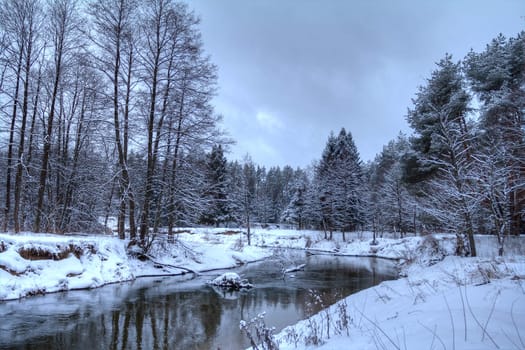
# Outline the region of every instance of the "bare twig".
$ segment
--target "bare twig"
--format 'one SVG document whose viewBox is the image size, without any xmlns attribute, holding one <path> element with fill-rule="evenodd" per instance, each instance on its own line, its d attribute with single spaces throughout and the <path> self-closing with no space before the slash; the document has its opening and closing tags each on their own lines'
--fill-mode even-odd
<svg viewBox="0 0 525 350">
<path fill-rule="evenodd" d="M 427 330 L 433 334 L 433 336 L 432 343 L 430 348 L 432 349 L 434 340 L 437 339 L 441 344 L 445 350 L 446 350 L 446 347 L 444 343 L 441 338 L 441 337 L 438 336 L 436 332 L 436 324 L 434 330 L 431 329 L 422 323 L 418 320 L 418 323 Z"/>
<path fill-rule="evenodd" d="M 461 286 L 458 286 L 459 293 L 461 298 L 463 315 L 464 325 L 464 340 L 466 343 L 467 339 L 467 327 L 466 314 L 465 305 L 462 292 L 461 290 Z"/>
<path fill-rule="evenodd" d="M 364 318 L 380 331 L 389 341 L 395 348 L 395 349 L 400 350 L 400 348 L 382 328 L 375 322 L 370 319 L 360 311 L 358 309 L 358 312 L 360 312 L 363 318 Z"/>
<path fill-rule="evenodd" d="M 443 295 L 443 297 L 445 301 L 450 318 L 452 331 L 452 349 L 455 350 L 455 327 L 453 318 L 451 310 L 445 295 Z"/>
<path fill-rule="evenodd" d="M 499 289 L 498 292 L 495 297 L 489 314 L 484 326 L 484 331 L 482 337 L 482 341 L 484 341 L 484 339 L 487 327 L 490 320 L 494 311 L 495 307 L 496 301 L 500 293 Z"/>
<path fill-rule="evenodd" d="M 514 342 L 510 336 L 506 333 L 504 328 L 501 328 L 502 333 L 506 336 L 506 338 L 517 348 L 515 349 L 522 350 L 523 350 L 523 348 L 519 346 L 516 342 Z"/>
<path fill-rule="evenodd" d="M 360 318 L 358 323 L 358 327 L 361 327 L 363 316 L 364 314 L 356 307 L 355 309 L 361 314 L 361 318 Z M 366 294 L 365 300 L 363 304 L 363 312 L 366 309 L 367 300 L 368 298 L 368 294 Z M 373 288 L 375 288 L 374 286 Z"/>
<path fill-rule="evenodd" d="M 520 332 L 514 317 L 513 310 L 515 304 L 518 299 L 515 299 L 512 304 L 511 309 L 511 318 L 515 329 L 521 344 L 524 349 L 525 347 L 525 345 L 523 340 L 521 336 L 521 332 Z"/>
<path fill-rule="evenodd" d="M 381 346 L 381 349 L 388 350 L 388 349 L 384 343 L 383 340 L 377 332 L 377 329 L 375 328 L 374 327 L 373 338 L 376 345 L 376 348 L 379 348 L 378 344 L 379 345 Z"/>
<path fill-rule="evenodd" d="M 429 281 L 425 280 L 424 282 L 428 287 L 429 285 L 429 287 L 433 292 L 437 292 L 436 288 L 429 283 Z"/>
<path fill-rule="evenodd" d="M 372 337 L 373 340 L 375 345 L 376 349 L 380 349 L 380 344 L 382 349 L 385 349 L 383 344 L 379 343 L 379 341 L 377 335 L 376 333 L 375 335 L 375 331 Z"/>
<path fill-rule="evenodd" d="M 184 270 L 188 272 L 192 273 L 197 276 L 201 275 L 200 274 L 200 273 L 188 268 L 180 266 L 170 265 L 172 264 L 163 263 L 156 261 L 152 256 L 145 254 L 143 254 L 144 257 L 148 259 L 155 264 L 164 266 L 168 267 L 173 268 Z"/>
<path fill-rule="evenodd" d="M 405 327 L 404 326 L 402 327 L 403 331 L 403 337 L 404 349 L 407 350 L 407 346 L 406 337 Z"/>
<path fill-rule="evenodd" d="M 498 349 L 500 348 L 494 340 L 488 333 L 484 327 L 481 324 L 473 312 L 473 311 L 470 305 L 466 291 L 466 286 L 465 289 L 465 299 L 469 310 L 473 318 L 480 328 L 482 329 L 484 335 L 485 333 L 489 339 L 490 339 L 494 346 Z"/>
<path fill-rule="evenodd" d="M 398 344 L 401 344 L 400 338 L 398 333 L 398 329 L 396 327 L 395 331 L 396 339 Z"/>
<path fill-rule="evenodd" d="M 388 302 L 384 300 L 387 298 L 388 298 L 388 296 L 382 295 L 378 292 L 376 288 L 373 288 L 373 289 L 381 301 L 385 304 Z"/>
</svg>

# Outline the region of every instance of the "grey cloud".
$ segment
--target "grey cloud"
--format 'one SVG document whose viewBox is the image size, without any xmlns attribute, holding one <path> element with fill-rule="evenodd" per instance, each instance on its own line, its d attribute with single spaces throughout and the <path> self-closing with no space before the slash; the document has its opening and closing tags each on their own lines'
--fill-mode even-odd
<svg viewBox="0 0 525 350">
<path fill-rule="evenodd" d="M 229 158 L 240 158 L 249 151 L 254 161 L 266 165 L 306 165 L 320 156 L 329 132 L 344 126 L 353 134 L 362 157 L 369 160 L 401 130 L 409 131 L 404 117 L 418 86 L 428 77 L 436 62 L 448 51 L 460 60 L 472 47 L 479 51 L 500 32 L 511 36 L 523 29 L 524 5 L 518 0 L 496 1 L 475 0 L 461 1 L 392 1 L 388 0 L 362 1 L 271 0 L 267 1 L 220 0 L 192 0 L 188 3 L 202 18 L 201 28 L 206 49 L 219 67 L 219 94 L 215 100 L 218 112 L 224 114 L 225 126 L 238 142 Z M 273 133 L 261 127 L 257 121 L 257 113 L 263 111 L 278 119 L 288 129 Z"/>
</svg>

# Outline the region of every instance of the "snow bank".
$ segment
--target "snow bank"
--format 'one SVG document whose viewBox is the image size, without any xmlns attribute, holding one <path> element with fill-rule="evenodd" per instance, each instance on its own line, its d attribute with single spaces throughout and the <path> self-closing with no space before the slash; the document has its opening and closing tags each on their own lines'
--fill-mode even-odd
<svg viewBox="0 0 525 350">
<path fill-rule="evenodd" d="M 272 255 L 272 250 L 246 245 L 241 234 L 235 235 L 222 234 L 223 230 L 202 230 L 184 232 L 177 236 L 175 241 L 168 243 L 165 236 L 154 238 L 149 255 L 154 257 L 154 261 L 141 261 L 127 254 L 129 241 L 107 236 L 69 236 L 25 233 L 16 235 L 8 234 L 0 234 L 0 300 L 16 299 L 33 295 L 76 289 L 94 288 L 110 283 L 132 280 L 138 277 L 182 274 L 190 270 L 198 272 L 235 267 L 245 263 L 260 260 Z"/>
<path fill-rule="evenodd" d="M 462 258 L 450 256 L 431 266 L 414 263 L 406 269 L 407 278 L 386 282 L 352 295 L 309 319 L 284 329 L 277 337 L 281 350 L 301 348 L 317 345 L 319 349 L 348 349 L 350 345 L 357 349 L 407 349 L 434 348 L 453 349 L 522 348 L 525 332 L 521 326 L 525 321 L 525 292 L 523 280 L 525 276 L 525 257 L 521 256 L 510 258 Z"/>
<path fill-rule="evenodd" d="M 0 300 L 15 299 L 31 295 L 72 289 L 93 288 L 109 283 L 131 280 L 141 276 L 182 274 L 190 270 L 199 272 L 236 267 L 243 264 L 264 259 L 274 254 L 274 250 L 286 248 L 308 251 L 314 253 L 380 257 L 400 260 L 410 266 L 414 261 L 426 266 L 436 263 L 454 252 L 454 235 L 436 235 L 435 237 L 377 238 L 377 244 L 372 244 L 372 234 L 368 232 L 347 234 L 344 242 L 340 233 L 334 233 L 334 239 L 329 241 L 323 239 L 323 232 L 308 231 L 256 229 L 252 230 L 252 245 L 248 247 L 246 233 L 239 231 L 233 231 L 221 228 L 180 229 L 173 242 L 167 242 L 165 235 L 155 238 L 148 253 L 155 261 L 141 261 L 129 256 L 126 250 L 129 242 L 106 236 L 72 236 L 37 234 L 0 234 Z M 490 257 L 497 253 L 497 245 L 494 237 L 477 237 L 479 255 Z M 524 247 L 519 240 L 508 240 L 507 251 L 516 254 L 523 254 Z"/>
<path fill-rule="evenodd" d="M 108 283 L 130 280 L 134 278 L 129 265 L 124 245 L 112 238 L 96 237 L 75 238 L 60 236 L 23 234 L 19 235 L 8 235 L 2 234 L 0 238 L 4 251 L 0 253 L 0 300 L 21 298 L 26 296 L 66 290 L 98 287 Z"/>
<path fill-rule="evenodd" d="M 420 258 L 422 253 L 427 257 L 435 252 L 416 252 L 422 241 L 431 238 L 435 239 L 439 248 L 444 255 L 453 254 L 455 246 L 455 236 L 451 234 L 430 235 L 425 237 L 413 236 L 403 238 L 377 237 L 374 245 L 373 237 L 371 232 L 346 233 L 346 240 L 342 240 L 342 233 L 334 233 L 332 240 L 326 240 L 323 233 L 318 231 L 272 230 L 264 230 L 260 229 L 255 231 L 254 240 L 255 244 L 259 246 L 278 248 L 304 249 L 313 253 L 324 253 L 340 255 L 357 256 L 371 256 L 397 260 L 401 259 L 406 260 L 412 260 Z"/>
</svg>

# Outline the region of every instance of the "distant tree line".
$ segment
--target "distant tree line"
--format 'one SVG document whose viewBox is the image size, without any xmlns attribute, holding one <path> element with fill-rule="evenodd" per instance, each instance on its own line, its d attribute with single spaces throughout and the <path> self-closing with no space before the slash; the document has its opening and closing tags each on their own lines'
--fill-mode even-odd
<svg viewBox="0 0 525 350">
<path fill-rule="evenodd" d="M 73 0 L 46 2 L 39 0 L 0 0 L 0 221 L 2 230 L 46 232 L 103 231 L 111 217 L 116 217 L 119 237 L 144 240 L 150 230 L 174 233 L 175 227 L 200 225 L 249 227 L 255 223 L 322 229 L 329 240 L 335 233 L 369 229 L 379 235 L 386 231 L 398 233 L 455 232 L 458 238 L 457 254 L 475 255 L 474 233 L 496 234 L 502 248 L 505 237 L 525 232 L 525 43 L 523 31 L 514 38 L 497 37 L 480 53 L 472 51 L 461 61 L 455 62 L 449 54 L 437 63 L 435 71 L 418 90 L 406 118 L 413 130 L 411 137 L 402 134 L 387 144 L 374 160 L 363 164 L 350 132 L 344 129 L 329 136 L 319 161 L 306 169 L 257 166 L 248 156 L 242 161 L 228 161 L 226 157 L 229 142 L 219 127 L 220 117 L 214 113 L 211 102 L 217 87 L 216 69 L 203 49 L 196 17 L 186 5 L 169 0 L 92 0 L 85 7 Z"/>
</svg>

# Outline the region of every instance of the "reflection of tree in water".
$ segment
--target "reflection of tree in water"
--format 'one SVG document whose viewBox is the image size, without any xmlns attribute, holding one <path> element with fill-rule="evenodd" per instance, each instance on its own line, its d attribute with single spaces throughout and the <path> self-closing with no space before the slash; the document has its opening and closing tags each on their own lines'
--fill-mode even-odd
<svg viewBox="0 0 525 350">
<path fill-rule="evenodd" d="M 221 321 L 221 302 L 215 293 L 208 290 L 184 292 L 147 298 L 141 290 L 136 299 L 127 301 L 118 309 L 114 309 L 95 317 L 86 318 L 85 321 L 78 320 L 72 330 L 55 334 L 35 339 L 32 343 L 34 349 L 47 349 L 51 347 L 59 349 L 108 349 L 112 350 L 129 349 L 209 349 L 211 340 L 215 337 Z"/>
<path fill-rule="evenodd" d="M 214 293 L 201 293 L 207 296 L 206 301 L 200 304 L 200 314 L 202 322 L 204 325 L 205 334 L 207 339 L 211 339 L 216 333 L 218 327 L 220 323 L 222 310 L 221 309 L 221 304 L 217 297 Z"/>
<path fill-rule="evenodd" d="M 213 293 L 205 291 L 193 291 L 191 292 L 182 292 L 157 298 L 153 301 L 150 301 L 147 307 L 151 310 L 149 320 L 151 328 L 151 343 L 154 347 L 148 346 L 145 348 L 161 348 L 168 349 L 177 348 L 208 349 L 207 342 L 215 336 L 220 320 L 221 310 L 221 306 L 217 296 Z M 159 344 L 158 334 L 162 334 L 162 342 Z M 192 336 L 187 336 L 189 332 Z"/>
<path fill-rule="evenodd" d="M 273 288 L 255 288 L 241 297 L 241 302 L 240 306 L 241 312 L 241 317 L 246 320 L 255 317 L 263 309 L 269 316 L 277 309 L 284 311 L 291 309 L 294 309 L 293 313 L 298 313 L 300 318 L 302 315 L 302 305 L 304 305 L 305 295 L 305 289 L 287 289 L 283 288 L 279 289 Z M 232 305 L 231 308 L 237 308 L 237 305 Z"/>
</svg>

